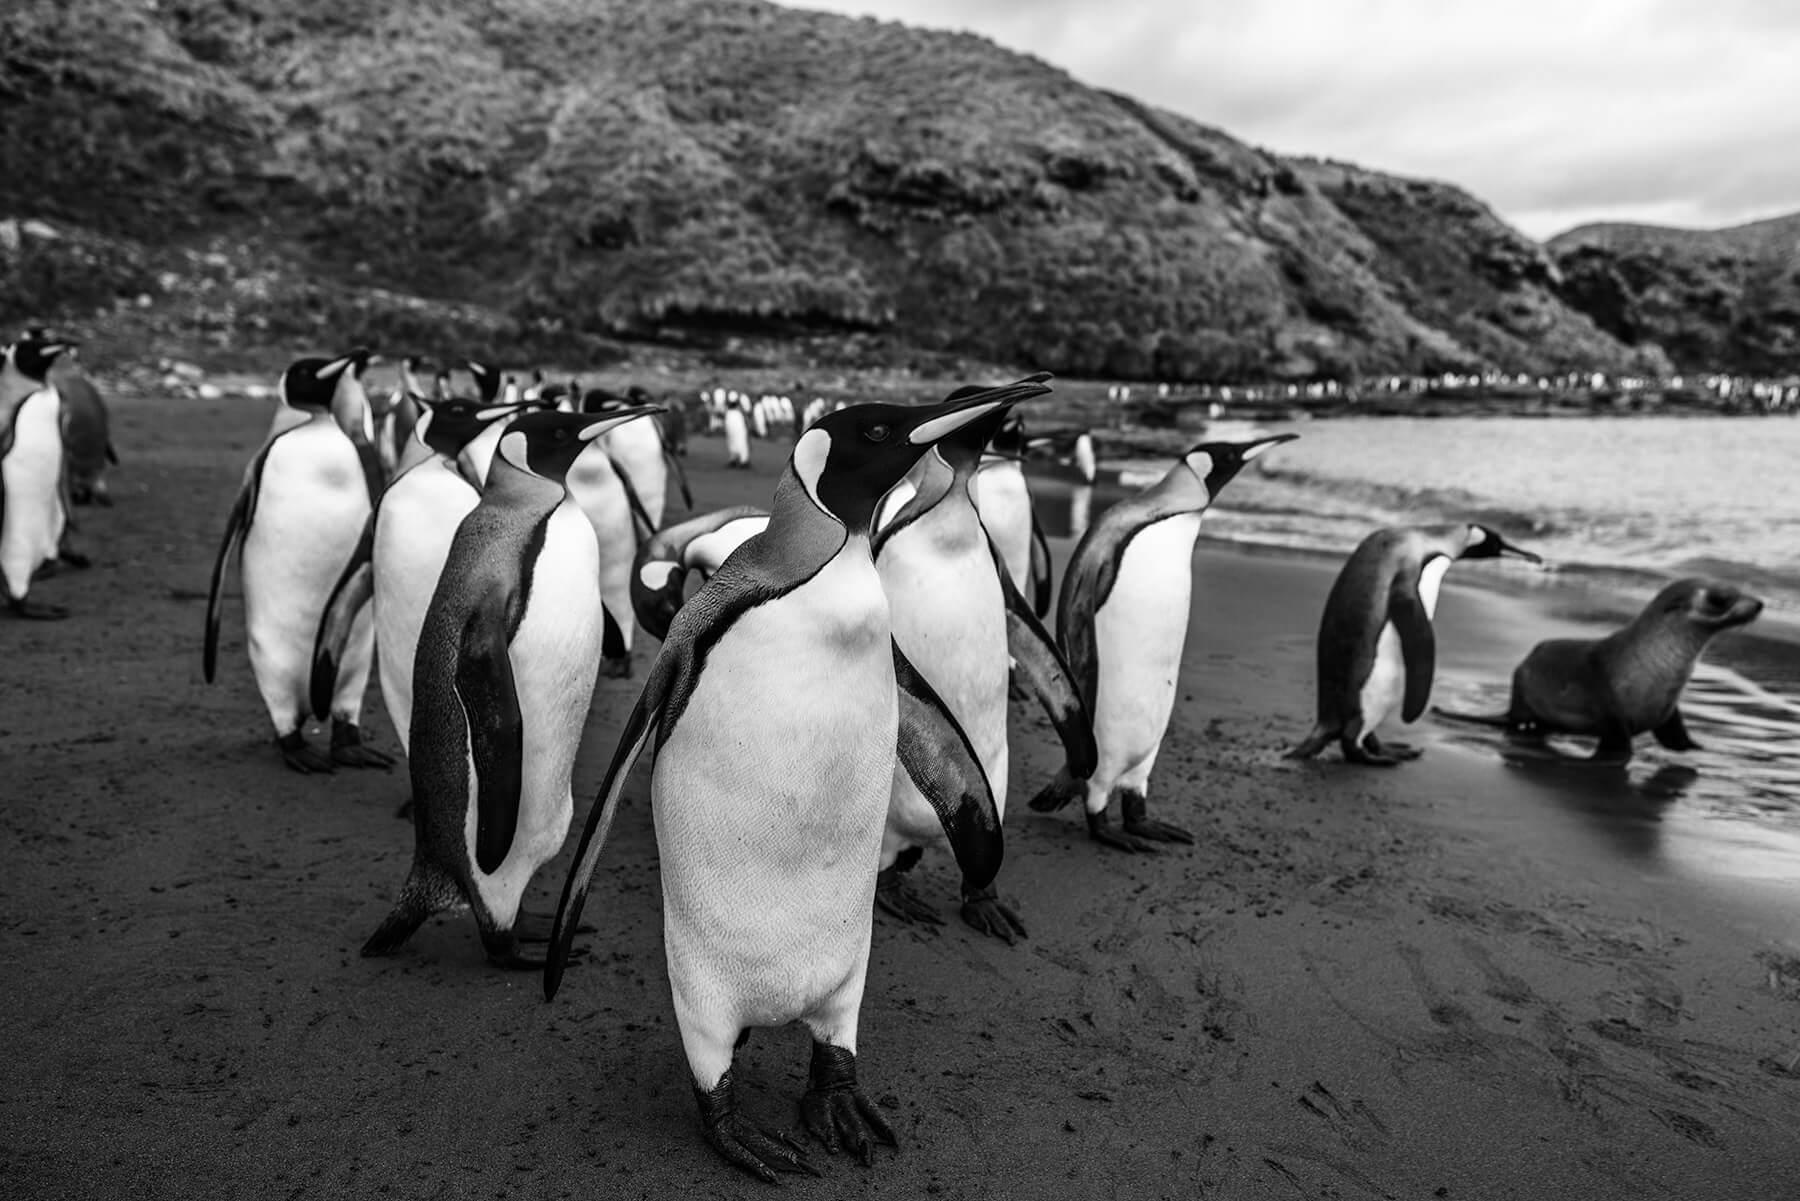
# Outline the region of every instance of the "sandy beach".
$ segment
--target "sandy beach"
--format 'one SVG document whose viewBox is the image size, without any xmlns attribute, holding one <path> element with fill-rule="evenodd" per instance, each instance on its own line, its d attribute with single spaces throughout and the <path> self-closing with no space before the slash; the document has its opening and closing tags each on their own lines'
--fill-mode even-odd
<svg viewBox="0 0 1800 1201">
<path fill-rule="evenodd" d="M 1650 751 L 1626 774 L 1507 761 L 1493 739 L 1427 720 L 1409 734 L 1426 757 L 1392 772 L 1279 758 L 1311 723 L 1314 633 L 1335 562 L 1203 547 L 1181 697 L 1152 785 L 1152 811 L 1195 830 L 1197 847 L 1131 857 L 1091 845 L 1076 814 L 1035 815 L 1022 803 L 1057 766 L 1055 737 L 1034 711 L 1016 709 L 1006 864 L 999 881 L 1031 932 L 1011 948 L 954 922 L 955 875 L 947 852 L 930 854 L 915 877 L 952 923 L 933 933 L 878 919 L 860 1041 L 861 1077 L 904 1141 L 870 1168 L 819 1153 L 826 1178 L 789 1180 L 789 1195 L 919 1197 L 1778 1198 L 1800 1186 L 1800 844 L 1775 827 L 1687 813 L 1695 771 Z M 357 957 L 404 877 L 413 835 L 392 813 L 407 791 L 404 769 L 303 778 L 281 767 L 244 655 L 241 607 L 228 608 L 219 685 L 201 683 L 199 648 L 207 573 L 239 473 L 267 427 L 264 403 L 116 396 L 118 508 L 78 511 L 95 568 L 42 583 L 41 597 L 75 611 L 68 623 L 1 625 L 0 824 L 12 849 L 0 880 L 7 1001 L 0 1034 L 15 1050 L 0 1087 L 0 1196 L 31 1197 L 740 1197 L 764 1192 L 704 1147 L 669 1002 L 646 771 L 634 779 L 588 902 L 589 952 L 546 1005 L 539 977 L 491 970 L 466 914 L 434 920 L 392 961 Z M 1492 590 L 1460 583 L 1453 573 L 1439 612 L 1440 685 L 1499 680 L 1536 639 L 1595 628 L 1591 604 L 1555 588 Z M 746 1107 L 763 1122 L 796 1125 L 807 1038 L 796 1029 L 757 1033 L 738 1059 Z M 579 826 L 656 645 L 639 634 L 637 680 L 601 680 L 574 779 Z M 720 442 L 696 437 L 688 464 L 699 508 L 765 499 L 787 447 L 760 442 L 754 473 L 725 472 Z M 554 909 L 570 849 L 533 886 L 531 904 Z M 365 718 L 378 746 L 397 749 L 373 689 Z M 1727 776 L 1730 761 L 1706 758 L 1698 773 Z"/>
</svg>

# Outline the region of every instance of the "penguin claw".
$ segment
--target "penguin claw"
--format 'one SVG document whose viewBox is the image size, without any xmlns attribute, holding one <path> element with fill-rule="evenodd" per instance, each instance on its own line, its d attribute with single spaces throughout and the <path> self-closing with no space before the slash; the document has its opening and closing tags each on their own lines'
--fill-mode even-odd
<svg viewBox="0 0 1800 1201">
<path fill-rule="evenodd" d="M 1172 824 L 1148 819 L 1141 819 L 1136 822 L 1127 820 L 1122 827 L 1126 834 L 1154 842 L 1177 843 L 1187 845 L 1194 845 L 1195 837 L 1188 831 Z"/>
<path fill-rule="evenodd" d="M 832 1154 L 846 1150 L 856 1155 L 865 1166 L 872 1166 L 875 1142 L 898 1148 L 897 1137 L 875 1106 L 861 1090 L 856 1080 L 854 1054 L 846 1049 L 815 1041 L 810 1085 L 801 1102 L 802 1119 L 808 1131 Z"/>
<path fill-rule="evenodd" d="M 727 1162 L 769 1184 L 779 1184 L 776 1172 L 807 1173 L 817 1177 L 824 1174 L 805 1158 L 802 1147 L 786 1133 L 772 1133 L 755 1125 L 736 1111 L 735 1084 L 731 1070 L 727 1070 L 709 1092 L 696 1085 L 695 1092 L 706 1142 Z"/>
<path fill-rule="evenodd" d="M 395 765 L 395 757 L 363 744 L 360 730 L 355 724 L 338 719 L 333 722 L 331 741 L 331 759 L 333 763 L 347 767 L 390 769 Z"/>
<path fill-rule="evenodd" d="M 895 877 L 883 879 L 887 872 L 879 873 L 874 903 L 879 909 L 902 922 L 936 927 L 944 924 L 943 918 L 928 904 L 911 891 L 902 879 Z"/>
<path fill-rule="evenodd" d="M 965 894 L 961 911 L 964 922 L 977 931 L 1000 939 L 1010 946 L 1028 936 L 1020 918 L 1010 907 L 1001 902 L 990 887 L 986 892 Z"/>
<path fill-rule="evenodd" d="M 330 774 L 334 772 L 333 760 L 306 744 L 303 733 L 298 731 L 278 739 L 277 744 L 285 764 L 291 769 L 303 774 Z"/>
</svg>

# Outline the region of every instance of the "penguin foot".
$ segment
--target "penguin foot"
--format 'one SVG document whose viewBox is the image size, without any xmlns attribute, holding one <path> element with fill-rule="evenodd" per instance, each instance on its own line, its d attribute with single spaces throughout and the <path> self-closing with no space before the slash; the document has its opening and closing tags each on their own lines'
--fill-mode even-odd
<svg viewBox="0 0 1800 1201">
<path fill-rule="evenodd" d="M 917 896 L 906 884 L 901 870 L 895 866 L 878 872 L 875 904 L 879 909 L 905 923 L 942 926 L 943 920 L 933 907 Z"/>
<path fill-rule="evenodd" d="M 897 1138 L 876 1107 L 861 1090 L 856 1079 L 854 1052 L 815 1040 L 808 1089 L 801 1102 L 802 1119 L 808 1130 L 831 1154 L 846 1150 L 854 1154 L 867 1166 L 872 1166 L 875 1141 L 897 1148 Z"/>
<path fill-rule="evenodd" d="M 1400 760 L 1391 756 L 1358 744 L 1346 741 L 1341 748 L 1345 761 L 1349 763 L 1366 766 L 1392 767 L 1397 766 Z"/>
<path fill-rule="evenodd" d="M 980 932 L 1000 939 L 1010 946 L 1017 940 L 1028 938 L 1026 930 L 1016 912 L 999 900 L 996 891 L 991 885 L 985 889 L 973 890 L 964 887 L 961 915 L 966 924 Z"/>
<path fill-rule="evenodd" d="M 364 745 L 359 726 L 334 718 L 331 739 L 331 758 L 333 763 L 349 767 L 391 769 L 395 761 L 392 756 Z"/>
<path fill-rule="evenodd" d="M 61 564 L 73 569 L 81 570 L 91 568 L 92 560 L 90 556 L 68 547 L 64 547 L 59 550 L 58 560 Z"/>
<path fill-rule="evenodd" d="M 22 619 L 44 621 L 63 620 L 69 617 L 69 611 L 63 607 L 32 601 L 27 598 L 15 598 L 10 600 L 10 608 L 13 614 Z"/>
<path fill-rule="evenodd" d="M 297 730 L 276 740 L 286 766 L 302 774 L 330 774 L 335 770 L 332 759 L 311 748 L 306 742 L 303 731 Z"/>
<path fill-rule="evenodd" d="M 600 665 L 599 673 L 603 678 L 624 679 L 632 678 L 632 664 L 629 655 L 622 658 L 603 658 Z"/>
<path fill-rule="evenodd" d="M 1388 756 L 1398 761 L 1410 761 L 1419 759 L 1423 755 L 1423 750 L 1405 742 L 1379 740 L 1370 735 L 1365 741 L 1365 745 L 1376 754 Z"/>
<path fill-rule="evenodd" d="M 777 1172 L 810 1174 L 816 1177 L 824 1174 L 804 1157 L 802 1148 L 790 1135 L 763 1130 L 737 1112 L 733 1074 L 729 1068 L 712 1090 L 704 1092 L 697 1084 L 694 1089 L 706 1141 L 726 1161 L 766 1183 L 778 1183 Z"/>
</svg>

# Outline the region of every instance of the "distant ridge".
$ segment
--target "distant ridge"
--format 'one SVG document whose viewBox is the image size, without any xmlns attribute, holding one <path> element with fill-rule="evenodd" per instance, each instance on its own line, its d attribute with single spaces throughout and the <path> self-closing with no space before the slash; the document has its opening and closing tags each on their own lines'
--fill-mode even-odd
<svg viewBox="0 0 1800 1201">
<path fill-rule="evenodd" d="M 29 167 L 0 174 L 0 218 L 49 217 L 80 235 L 31 245 L 0 293 L 0 319 L 92 312 L 141 293 L 179 303 L 219 337 L 290 337 L 329 330 L 420 342 L 471 335 L 549 341 L 595 335 L 716 345 L 740 334 L 960 355 L 1081 374 L 1200 380 L 1471 370 L 1657 369 L 1661 327 L 1560 281 L 1569 269 L 1459 189 L 1338 164 L 1284 159 L 978 38 L 736 0 L 246 0 L 122 5 L 113 0 L 13 0 L 0 15 L 0 161 Z"/>
</svg>

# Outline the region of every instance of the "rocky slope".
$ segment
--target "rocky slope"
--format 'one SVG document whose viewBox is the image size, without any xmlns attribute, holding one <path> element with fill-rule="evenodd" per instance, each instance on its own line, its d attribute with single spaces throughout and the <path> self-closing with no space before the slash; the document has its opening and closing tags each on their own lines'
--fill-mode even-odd
<svg viewBox="0 0 1800 1201">
<path fill-rule="evenodd" d="M 0 320 L 94 314 L 123 296 L 160 309 L 172 302 L 218 339 L 363 334 L 428 350 L 472 340 L 554 342 L 593 336 L 716 343 L 731 335 L 829 337 L 864 348 L 916 348 L 1075 373 L 1202 379 L 1475 368 L 1627 367 L 1642 357 L 1560 299 L 1550 259 L 1461 191 L 1332 164 L 1289 162 L 977 38 L 781 8 L 755 0 L 319 0 L 298 6 L 279 0 L 15 0 L 0 15 L 0 161 L 0 217 L 47 219 L 64 238 L 0 240 L 11 283 L 0 285 Z"/>
<path fill-rule="evenodd" d="M 1564 293 L 1589 313 L 1603 329 L 1630 345 L 1661 347 L 1678 367 L 1691 370 L 1730 369 L 1769 376 L 1800 373 L 1800 217 L 1799 213 L 1716 231 L 1698 231 L 1638 225 L 1608 224 L 1582 226 L 1552 239 L 1549 246 L 1564 277 Z"/>
</svg>

